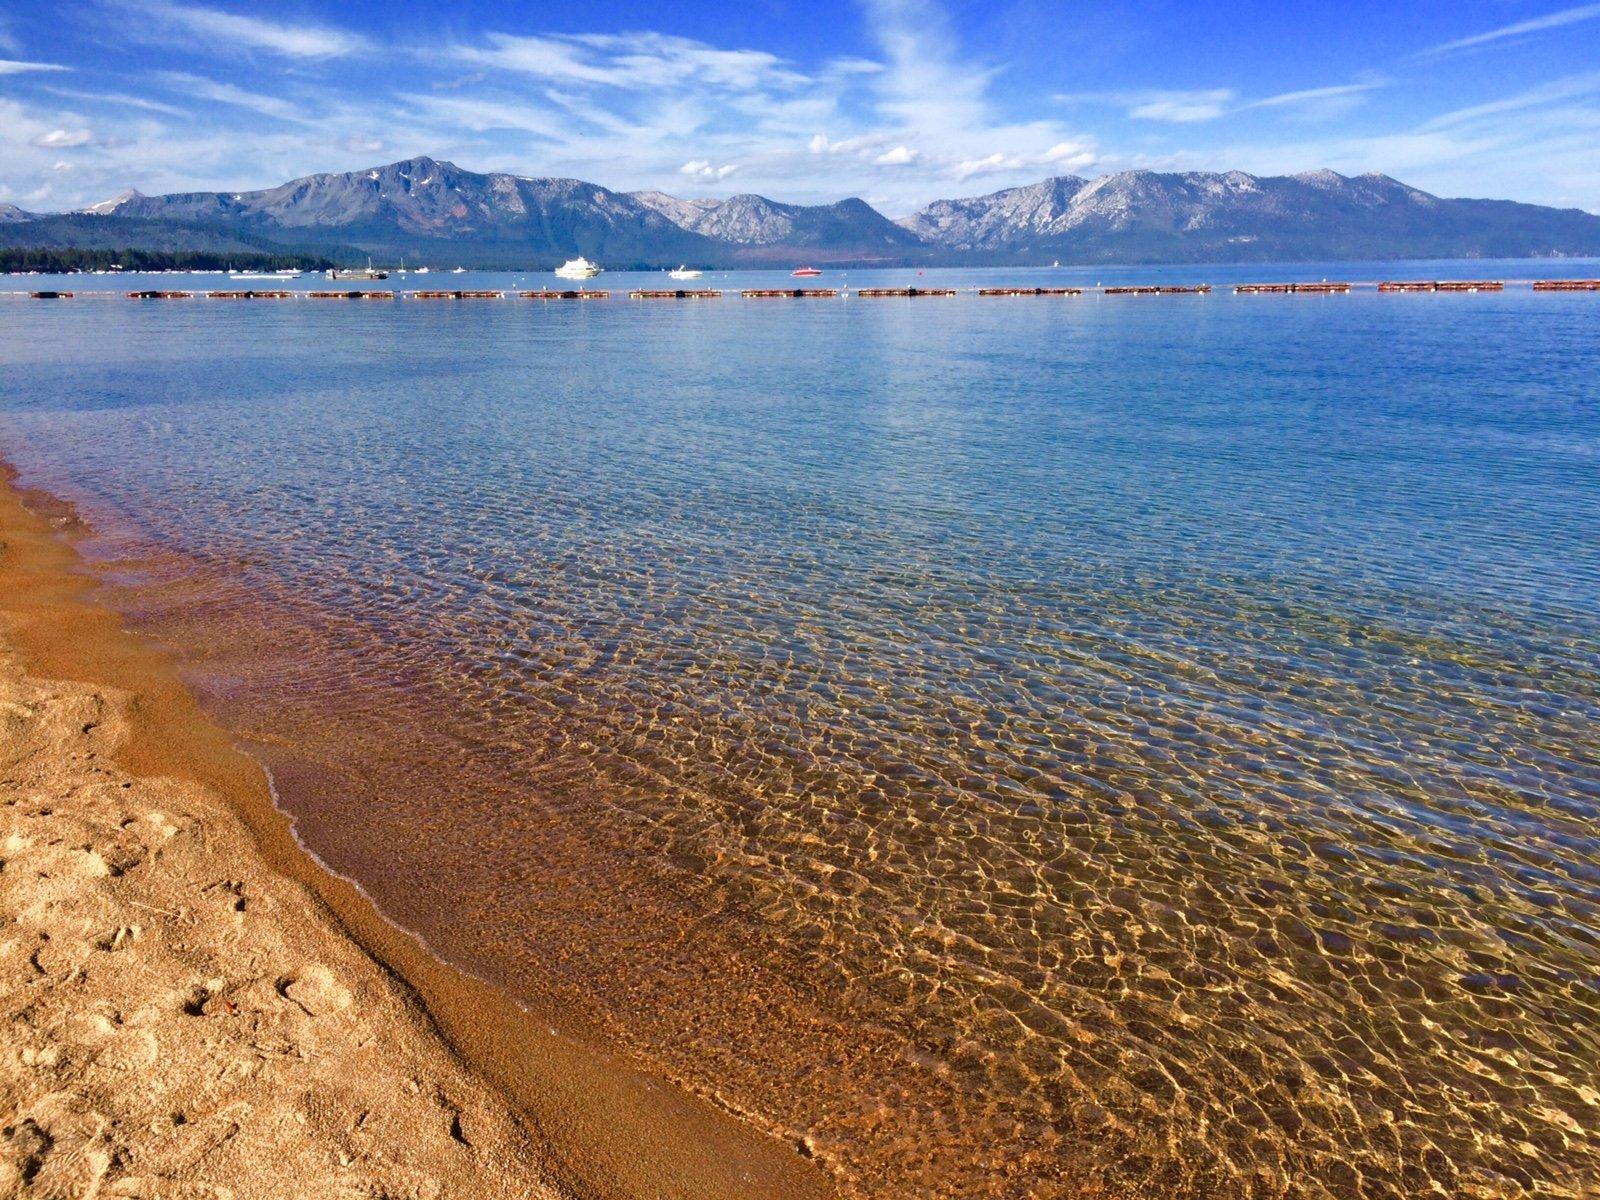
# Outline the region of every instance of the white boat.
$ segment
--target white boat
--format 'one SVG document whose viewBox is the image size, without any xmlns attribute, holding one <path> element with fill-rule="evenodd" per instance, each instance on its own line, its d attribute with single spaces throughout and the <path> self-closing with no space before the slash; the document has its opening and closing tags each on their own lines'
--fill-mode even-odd
<svg viewBox="0 0 1600 1200">
<path fill-rule="evenodd" d="M 680 267 L 669 272 L 669 278 L 676 280 L 688 280 L 700 278 L 704 272 L 696 269 L 691 269 L 681 264 Z"/>
<path fill-rule="evenodd" d="M 555 275 L 561 278 L 574 279 L 587 279 L 596 277 L 602 272 L 601 267 L 580 256 L 566 262 L 554 270 Z"/>
<path fill-rule="evenodd" d="M 425 266 L 414 269 L 414 273 L 420 275 L 430 273 L 430 267 Z"/>
<path fill-rule="evenodd" d="M 298 279 L 302 272 L 295 270 L 283 270 L 285 271 L 266 272 L 230 271 L 227 276 L 231 280 L 267 280 L 284 281 Z"/>
<path fill-rule="evenodd" d="M 461 274 L 466 273 L 466 268 L 457 266 L 459 267 L 452 270 L 451 274 Z"/>
<path fill-rule="evenodd" d="M 383 280 L 388 278 L 388 271 L 373 268 L 370 257 L 367 267 L 346 269 L 334 268 L 328 270 L 324 273 L 328 279 L 339 281 L 366 281 Z"/>
</svg>

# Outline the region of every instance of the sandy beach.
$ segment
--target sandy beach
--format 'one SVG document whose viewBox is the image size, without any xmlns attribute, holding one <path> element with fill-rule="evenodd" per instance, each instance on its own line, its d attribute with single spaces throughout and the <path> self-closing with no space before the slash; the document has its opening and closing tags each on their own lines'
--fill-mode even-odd
<svg viewBox="0 0 1600 1200">
<path fill-rule="evenodd" d="M 42 496 L 21 497 L 5 480 L 0 490 L 0 994 L 7 1032 L 0 1060 L 0 1195 L 172 1197 L 467 1197 L 825 1195 L 822 1175 L 790 1148 L 596 1050 L 557 1036 L 486 985 L 448 969 L 374 912 L 354 886 L 324 873 L 296 845 L 259 768 L 201 713 L 163 656 L 88 598 L 93 584 L 68 542 L 74 518 Z"/>
</svg>

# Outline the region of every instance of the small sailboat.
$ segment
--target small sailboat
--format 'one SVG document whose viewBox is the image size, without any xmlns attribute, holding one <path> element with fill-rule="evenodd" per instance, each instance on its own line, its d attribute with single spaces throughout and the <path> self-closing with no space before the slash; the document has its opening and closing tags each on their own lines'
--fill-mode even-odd
<svg viewBox="0 0 1600 1200">
<path fill-rule="evenodd" d="M 791 272 L 791 277 L 816 277 L 822 275 L 823 272 L 819 269 L 807 266 L 797 268 Z"/>
<path fill-rule="evenodd" d="M 701 270 L 688 268 L 684 265 L 680 265 L 680 267 L 669 272 L 669 278 L 676 280 L 688 280 L 700 278 L 703 274 Z"/>
<path fill-rule="evenodd" d="M 574 279 L 587 279 L 597 277 L 601 272 L 603 268 L 580 256 L 564 263 L 555 269 L 555 275 L 561 278 Z"/>
</svg>

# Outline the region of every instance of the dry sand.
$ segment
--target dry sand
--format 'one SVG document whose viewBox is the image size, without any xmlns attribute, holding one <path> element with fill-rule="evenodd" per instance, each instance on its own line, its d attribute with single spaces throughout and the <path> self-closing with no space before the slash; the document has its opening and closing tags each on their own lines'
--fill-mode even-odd
<svg viewBox="0 0 1600 1200">
<path fill-rule="evenodd" d="M 112 751 L 130 731 L 128 693 L 26 677 L 13 651 L 0 657 L 0 999 L 7 1030 L 0 1074 L 5 1143 L 0 1169 L 0 1193 L 27 1184 L 40 1196 L 215 1197 L 554 1196 L 542 1156 L 498 1097 L 471 1076 L 441 1042 L 408 992 L 335 928 L 305 890 L 268 869 L 241 823 L 200 786 L 169 778 L 137 778 L 112 764 Z"/>
<path fill-rule="evenodd" d="M 418 943 L 383 920 L 350 883 L 327 875 L 297 845 L 256 764 L 199 710 L 167 660 L 91 599 L 89 579 L 63 534 L 72 518 L 39 495 L 22 499 L 0 473 L 0 1007 L 0 1196 L 193 1198 L 306 1197 L 824 1197 L 832 1190 L 814 1163 L 709 1104 L 667 1087 L 606 1052 L 559 1034 L 490 986 L 434 961 Z"/>
</svg>

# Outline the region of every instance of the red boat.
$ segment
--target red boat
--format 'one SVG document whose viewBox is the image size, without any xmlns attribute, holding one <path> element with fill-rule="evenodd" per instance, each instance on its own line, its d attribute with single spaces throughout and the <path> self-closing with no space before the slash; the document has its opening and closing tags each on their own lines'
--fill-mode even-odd
<svg viewBox="0 0 1600 1200">
<path fill-rule="evenodd" d="M 791 277 L 813 277 L 820 276 L 823 272 L 819 269 L 812 267 L 800 267 L 791 272 Z"/>
</svg>

